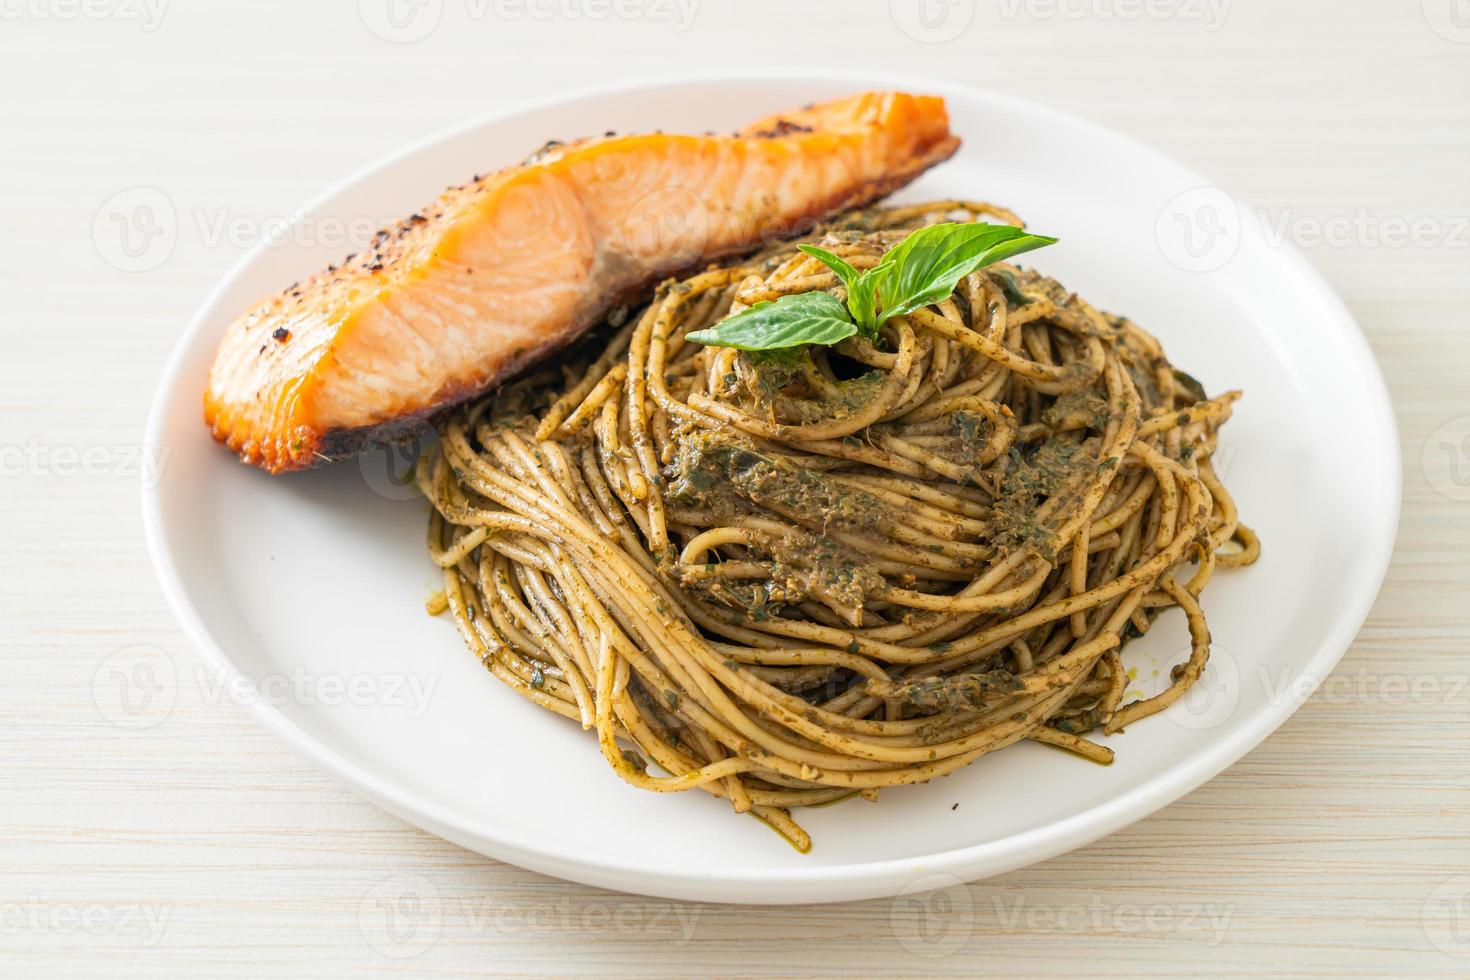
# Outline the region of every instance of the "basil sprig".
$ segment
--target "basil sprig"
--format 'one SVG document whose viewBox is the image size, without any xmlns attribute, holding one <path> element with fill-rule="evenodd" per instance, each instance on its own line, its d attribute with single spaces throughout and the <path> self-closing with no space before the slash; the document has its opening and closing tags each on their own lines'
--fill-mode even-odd
<svg viewBox="0 0 1470 980">
<path fill-rule="evenodd" d="M 1055 242 L 1056 238 L 1030 234 L 1015 226 L 971 223 L 943 223 L 916 230 L 886 254 L 875 268 L 861 272 L 836 254 L 814 245 L 797 245 L 800 250 L 818 259 L 835 273 L 847 289 L 846 308 L 828 293 L 819 291 L 788 295 L 772 301 L 758 303 L 710 328 L 688 334 L 688 341 L 751 351 L 784 349 L 808 344 L 831 345 L 857 333 L 874 340 L 884 321 L 905 315 L 949 297 L 961 279 L 978 268 Z"/>
</svg>

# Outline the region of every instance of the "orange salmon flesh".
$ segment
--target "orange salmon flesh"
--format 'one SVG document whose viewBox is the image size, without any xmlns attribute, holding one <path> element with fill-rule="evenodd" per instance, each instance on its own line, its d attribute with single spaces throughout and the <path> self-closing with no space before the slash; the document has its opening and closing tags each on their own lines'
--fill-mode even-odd
<svg viewBox="0 0 1470 980">
<path fill-rule="evenodd" d="M 248 462 L 275 474 L 308 468 L 402 436 L 423 418 L 479 394 L 556 350 L 667 275 L 714 259 L 747 252 L 829 215 L 869 203 L 906 184 L 958 150 L 941 98 L 888 92 L 863 94 L 772 116 L 725 137 L 657 134 L 606 137 L 548 146 L 524 163 L 451 188 L 419 212 L 378 233 L 371 247 L 260 302 L 229 325 L 214 357 L 203 412 L 215 438 Z"/>
</svg>

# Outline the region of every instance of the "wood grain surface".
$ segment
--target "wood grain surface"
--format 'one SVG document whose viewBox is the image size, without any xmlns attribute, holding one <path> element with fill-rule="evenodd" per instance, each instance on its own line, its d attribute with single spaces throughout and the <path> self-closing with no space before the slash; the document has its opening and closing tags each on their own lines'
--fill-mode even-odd
<svg viewBox="0 0 1470 980">
<path fill-rule="evenodd" d="M 924 0 L 420 0 L 387 20 L 386 0 L 212 2 L 171 0 L 0 0 L 0 825 L 0 974 L 8 976 L 386 975 L 911 976 L 1470 975 L 1470 228 L 1470 12 L 1463 0 Z M 205 292 L 276 221 L 340 176 L 421 136 L 515 100 L 609 80 L 698 69 L 795 64 L 865 65 L 975 83 L 1085 116 L 1175 155 L 1263 211 L 1343 295 L 1367 335 L 1392 389 L 1402 441 L 1405 504 L 1394 562 L 1371 616 L 1333 678 L 1279 731 L 1223 775 L 1152 817 L 1077 852 L 981 883 L 893 900 L 796 908 L 734 908 L 638 899 L 553 880 L 467 852 L 389 817 L 301 759 L 239 707 L 198 691 L 194 655 L 166 609 L 143 550 L 138 503 L 142 422 L 166 357 Z M 123 716 L 100 678 L 109 657 L 138 646 L 172 669 L 167 712 Z M 137 188 L 159 192 L 178 217 L 175 240 L 162 252 L 125 248 L 126 221 L 146 223 Z"/>
</svg>

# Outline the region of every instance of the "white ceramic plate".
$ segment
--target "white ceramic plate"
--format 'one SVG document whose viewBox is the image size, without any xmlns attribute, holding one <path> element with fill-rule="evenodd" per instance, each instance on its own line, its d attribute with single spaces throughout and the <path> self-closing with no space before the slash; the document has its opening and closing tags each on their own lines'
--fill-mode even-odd
<svg viewBox="0 0 1470 980">
<path fill-rule="evenodd" d="M 424 143 L 350 178 L 303 211 L 300 233 L 251 253 L 215 291 L 184 334 L 161 383 L 148 428 L 150 450 L 171 452 L 161 481 L 143 493 L 150 552 L 169 602 L 203 658 L 202 684 L 243 675 L 261 691 L 243 696 L 282 737 L 392 813 L 464 846 L 547 874 L 638 893 L 708 901 L 787 903 L 859 899 L 997 874 L 1094 840 L 1158 809 L 1224 769 L 1278 726 L 1336 663 L 1365 617 L 1385 571 L 1396 526 L 1400 486 L 1395 428 L 1382 379 L 1349 313 L 1291 247 L 1271 245 L 1253 214 L 1175 162 L 1098 127 L 1014 99 L 925 80 L 824 73 L 687 79 L 572 96 L 503 113 Z M 201 393 L 218 336 L 242 306 L 348 251 L 323 230 L 356 218 L 404 215 L 468 174 L 515 162 L 548 138 L 627 130 L 726 130 L 773 111 L 863 89 L 887 86 L 945 94 L 962 152 L 902 193 L 903 200 L 956 196 L 998 200 L 1062 243 L 1027 259 L 1103 308 L 1126 313 L 1161 338 L 1171 359 L 1216 391 L 1239 386 L 1247 395 L 1223 433 L 1222 474 L 1265 545 L 1256 567 L 1217 574 L 1203 598 L 1217 643 L 1204 681 L 1189 700 L 1111 740 L 1119 761 L 1104 769 L 1032 743 L 1018 744 L 938 782 L 798 814 L 816 845 L 800 856 L 759 823 L 704 794 L 656 795 L 628 787 L 605 766 L 590 735 L 514 696 L 468 655 L 450 623 L 425 616 L 422 604 L 438 579 L 422 548 L 426 506 L 392 477 L 386 454 L 278 479 L 241 465 L 211 441 L 200 419 Z M 1128 652 L 1143 690 L 1155 688 L 1188 647 L 1182 617 L 1174 610 Z"/>
</svg>

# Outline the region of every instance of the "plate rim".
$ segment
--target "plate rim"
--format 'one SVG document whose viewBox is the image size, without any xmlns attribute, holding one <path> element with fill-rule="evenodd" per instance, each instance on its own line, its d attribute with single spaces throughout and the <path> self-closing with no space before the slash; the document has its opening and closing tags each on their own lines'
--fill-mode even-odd
<svg viewBox="0 0 1470 980">
<path fill-rule="evenodd" d="M 1384 509 L 1353 593 L 1345 598 L 1341 623 L 1352 629 L 1326 633 L 1303 665 L 1301 697 L 1269 700 L 1184 764 L 1176 764 L 1078 814 L 998 839 L 926 855 L 798 869 L 723 869 L 719 872 L 654 870 L 608 855 L 596 861 L 503 829 L 466 823 L 457 814 L 350 759 L 298 726 L 281 708 L 256 698 L 247 705 L 257 719 L 301 754 L 395 817 L 468 849 L 536 871 L 599 887 L 678 900 L 772 904 L 850 901 L 895 895 L 924 875 L 930 887 L 944 887 L 998 874 L 1058 855 L 1112 833 L 1155 812 L 1219 774 L 1268 737 L 1298 709 L 1338 663 L 1361 630 L 1385 578 L 1397 536 L 1402 500 L 1402 466 L 1397 423 L 1383 374 L 1357 321 L 1333 288 L 1290 242 L 1274 249 L 1299 285 L 1332 311 L 1346 350 L 1368 386 L 1360 395 L 1385 432 L 1371 444 L 1381 446 L 1380 458 L 1365 461 L 1384 476 Z M 1205 186 L 1219 186 L 1160 150 L 1100 124 L 1041 103 L 960 82 L 903 73 L 872 73 L 814 67 L 664 73 L 607 85 L 583 86 L 549 96 L 522 100 L 432 132 L 354 170 L 313 196 L 300 210 L 308 214 L 371 175 L 443 142 L 518 115 L 570 103 L 688 84 L 769 82 L 788 79 L 850 84 L 855 91 L 885 88 L 968 97 L 1032 113 L 1168 163 Z M 165 541 L 159 487 L 144 479 L 142 489 L 143 530 L 152 567 L 170 611 L 206 666 L 233 680 L 241 673 L 195 609 Z M 238 259 L 207 293 L 176 340 L 150 406 L 143 443 L 145 452 L 160 452 L 169 405 L 180 382 L 187 351 L 220 297 L 270 246 L 262 241 Z M 1253 213 L 1231 194 L 1241 213 Z"/>
</svg>

